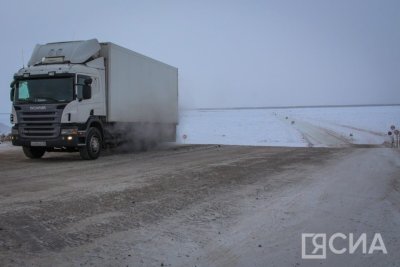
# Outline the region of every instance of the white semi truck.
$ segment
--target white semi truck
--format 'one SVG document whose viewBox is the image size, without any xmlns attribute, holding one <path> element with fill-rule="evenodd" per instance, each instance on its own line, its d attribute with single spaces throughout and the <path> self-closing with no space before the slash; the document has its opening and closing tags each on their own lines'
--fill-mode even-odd
<svg viewBox="0 0 400 267">
<path fill-rule="evenodd" d="M 36 46 L 29 61 L 28 66 L 21 69 L 15 74 L 11 87 L 10 98 L 12 102 L 12 112 L 10 120 L 12 124 L 12 145 L 22 146 L 26 156 L 30 158 L 41 158 L 46 151 L 78 151 L 83 159 L 97 159 L 102 149 L 108 144 L 118 144 L 122 142 L 129 142 L 142 149 L 163 141 L 175 141 L 178 118 L 178 69 L 109 42 L 100 43 L 95 39 L 91 40 L 51 43 Z"/>
</svg>

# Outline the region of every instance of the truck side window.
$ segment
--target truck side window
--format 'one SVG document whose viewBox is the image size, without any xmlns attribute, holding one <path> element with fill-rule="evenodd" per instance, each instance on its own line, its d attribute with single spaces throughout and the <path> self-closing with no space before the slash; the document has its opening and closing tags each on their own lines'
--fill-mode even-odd
<svg viewBox="0 0 400 267">
<path fill-rule="evenodd" d="M 89 76 L 83 75 L 79 75 L 78 74 L 77 79 L 78 92 L 81 91 L 82 93 L 83 89 L 83 88 L 85 84 L 85 80 L 92 78 Z M 87 99 L 92 98 L 90 97 L 88 98 L 84 98 Z"/>
</svg>

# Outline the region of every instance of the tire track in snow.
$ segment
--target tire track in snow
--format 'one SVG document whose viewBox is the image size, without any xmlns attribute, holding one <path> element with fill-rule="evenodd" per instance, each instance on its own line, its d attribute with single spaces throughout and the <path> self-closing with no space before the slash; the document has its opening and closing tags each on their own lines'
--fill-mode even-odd
<svg viewBox="0 0 400 267">
<path fill-rule="evenodd" d="M 281 117 L 282 120 L 289 124 L 299 132 L 300 132 L 303 137 L 310 147 L 315 147 L 313 146 L 322 147 L 347 147 L 353 145 L 351 141 L 345 137 L 333 131 L 313 124 L 305 121 L 287 117 L 283 118 Z"/>
</svg>

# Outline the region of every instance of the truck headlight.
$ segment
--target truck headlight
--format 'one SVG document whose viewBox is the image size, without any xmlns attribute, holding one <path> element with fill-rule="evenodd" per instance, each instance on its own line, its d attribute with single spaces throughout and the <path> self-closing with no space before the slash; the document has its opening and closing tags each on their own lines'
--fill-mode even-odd
<svg viewBox="0 0 400 267">
<path fill-rule="evenodd" d="M 78 133 L 78 129 L 76 128 L 65 128 L 67 129 L 62 129 L 61 131 L 61 135 L 77 135 Z"/>
<path fill-rule="evenodd" d="M 11 134 L 14 135 L 18 135 L 19 131 L 18 133 L 18 129 L 14 128 L 11 129 Z"/>
<path fill-rule="evenodd" d="M 12 114 L 10 114 L 10 123 L 13 124 L 14 122 L 14 115 Z"/>
</svg>

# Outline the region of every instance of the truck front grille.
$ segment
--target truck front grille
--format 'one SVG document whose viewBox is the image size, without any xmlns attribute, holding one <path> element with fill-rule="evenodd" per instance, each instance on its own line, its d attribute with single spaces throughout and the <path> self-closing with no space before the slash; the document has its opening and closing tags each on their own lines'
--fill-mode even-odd
<svg viewBox="0 0 400 267">
<path fill-rule="evenodd" d="M 55 110 L 53 111 L 45 111 L 41 112 L 37 111 L 33 112 L 23 111 L 19 113 L 19 130 L 21 137 L 28 138 L 56 138 L 60 133 L 60 124 L 61 114 L 62 110 Z"/>
</svg>

